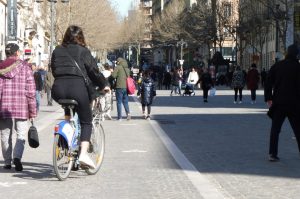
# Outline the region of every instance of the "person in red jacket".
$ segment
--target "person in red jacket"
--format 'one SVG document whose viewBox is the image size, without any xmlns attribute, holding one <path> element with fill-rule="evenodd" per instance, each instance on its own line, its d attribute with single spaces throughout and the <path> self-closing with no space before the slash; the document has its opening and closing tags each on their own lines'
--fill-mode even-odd
<svg viewBox="0 0 300 199">
<path fill-rule="evenodd" d="M 0 63 L 0 129 L 2 152 L 4 160 L 4 169 L 11 169 L 12 160 L 16 171 L 22 171 L 23 167 L 21 161 L 25 145 L 25 136 L 28 130 L 28 119 L 31 120 L 37 116 L 35 92 L 36 89 L 33 74 L 30 66 L 27 62 L 23 61 L 19 58 L 20 54 L 19 47 L 17 44 L 11 43 L 5 47 L 6 58 L 7 59 Z M 12 150 L 12 135 L 14 128 L 17 132 L 15 146 Z"/>
<path fill-rule="evenodd" d="M 247 81 L 247 86 L 248 88 L 251 92 L 251 104 L 257 103 L 256 102 L 256 90 L 258 89 L 259 81 L 259 72 L 258 72 L 256 64 L 253 63 L 251 66 L 251 69 L 248 71 L 246 79 Z"/>
</svg>

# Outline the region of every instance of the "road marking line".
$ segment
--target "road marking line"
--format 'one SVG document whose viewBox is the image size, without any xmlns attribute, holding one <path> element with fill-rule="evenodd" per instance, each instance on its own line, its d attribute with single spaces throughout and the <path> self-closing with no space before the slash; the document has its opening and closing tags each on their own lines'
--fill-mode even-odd
<svg viewBox="0 0 300 199">
<path fill-rule="evenodd" d="M 201 196 L 205 199 L 223 199 L 227 198 L 202 174 L 196 169 L 194 165 L 190 162 L 169 137 L 156 121 L 152 120 L 151 119 L 150 123 L 155 132 L 159 137 L 162 141 L 170 153 L 186 175 L 198 191 Z M 140 103 L 139 102 L 136 97 L 133 97 L 134 101 L 138 104 L 140 109 L 141 109 Z"/>
<path fill-rule="evenodd" d="M 25 182 L 0 182 L 0 186 L 5 187 L 12 187 L 14 185 L 25 185 L 29 183 Z"/>
<path fill-rule="evenodd" d="M 202 195 L 204 199 L 222 199 L 226 198 L 221 192 L 217 190 L 213 184 L 202 174 L 198 171 L 195 167 L 185 156 L 178 148 L 175 144 L 168 136 L 156 121 L 151 120 L 150 123 L 156 133 L 162 141 L 175 160 L 178 164 L 179 165 L 198 191 L 200 195 Z"/>
</svg>

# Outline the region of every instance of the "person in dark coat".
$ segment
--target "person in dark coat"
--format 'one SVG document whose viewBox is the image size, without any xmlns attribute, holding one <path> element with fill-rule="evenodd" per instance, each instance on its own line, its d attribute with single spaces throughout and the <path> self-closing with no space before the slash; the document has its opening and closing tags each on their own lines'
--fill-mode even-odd
<svg viewBox="0 0 300 199">
<path fill-rule="evenodd" d="M 170 90 L 171 81 L 172 77 L 170 72 L 168 71 L 167 70 L 164 74 L 163 83 L 165 85 L 165 89 L 168 90 Z"/>
<path fill-rule="evenodd" d="M 269 161 L 279 161 L 278 154 L 278 150 L 279 134 L 281 130 L 282 125 L 286 117 L 287 117 L 295 135 L 298 146 L 299 153 L 300 151 L 300 106 L 299 102 L 300 98 L 300 65 L 297 56 L 299 52 L 297 45 L 292 45 L 288 47 L 288 51 L 285 59 L 274 64 L 271 68 L 267 76 L 267 79 L 265 83 L 264 96 L 268 106 L 272 109 L 272 115 L 269 116 L 272 118 L 272 124 L 270 134 L 269 157 Z"/>
<path fill-rule="evenodd" d="M 213 81 L 211 77 L 210 73 L 209 73 L 207 68 L 204 68 L 202 74 L 200 78 L 201 83 L 201 87 L 203 91 L 203 102 L 208 102 L 208 92 L 211 88 L 213 85 Z"/>
<path fill-rule="evenodd" d="M 239 91 L 239 102 L 241 105 L 243 96 L 242 92 L 245 85 L 245 76 L 243 71 L 242 71 L 240 66 L 237 66 L 233 74 L 232 81 L 232 86 L 234 90 L 235 94 L 234 95 L 234 104 L 238 103 L 237 102 L 237 95 Z"/>
<path fill-rule="evenodd" d="M 256 64 L 253 63 L 251 66 L 251 68 L 248 72 L 246 78 L 247 82 L 247 86 L 248 88 L 251 92 L 251 104 L 257 103 L 256 102 L 256 90 L 258 89 L 259 79 L 259 75 Z"/>
<path fill-rule="evenodd" d="M 90 105 L 91 101 L 84 79 L 82 72 L 89 78 L 94 85 L 99 87 L 101 91 L 105 86 L 106 81 L 104 77 L 100 72 L 96 62 L 90 51 L 86 46 L 85 40 L 82 29 L 80 27 L 72 25 L 67 28 L 63 40 L 62 45 L 56 47 L 52 54 L 51 63 L 51 69 L 55 78 L 51 93 L 54 100 L 57 102 L 61 99 L 75 99 L 78 103 L 76 110 L 80 121 L 81 129 L 80 142 L 81 140 L 81 149 L 79 159 L 80 164 L 85 165 L 91 168 L 95 168 L 95 165 L 88 155 L 89 144 L 92 131 L 92 111 Z M 66 120 L 70 114 L 66 111 Z M 75 65 L 76 61 L 81 70 Z"/>
<path fill-rule="evenodd" d="M 152 80 L 150 76 L 150 73 L 147 69 L 144 73 L 143 79 L 138 91 L 138 94 L 136 95 L 140 96 L 140 100 L 141 100 L 143 114 L 145 118 L 145 119 L 150 120 L 151 106 L 153 99 L 156 95 L 156 89 L 154 81 Z M 146 115 L 145 109 L 147 105 L 147 113 Z"/>
<path fill-rule="evenodd" d="M 33 72 L 36 88 L 36 100 L 37 112 L 39 112 L 39 108 L 41 103 L 42 92 L 43 88 L 43 81 L 41 73 L 38 70 L 38 68 L 34 62 L 32 65 L 32 69 L 34 73 Z"/>
<path fill-rule="evenodd" d="M 267 74 L 267 73 L 264 67 L 263 70 L 261 72 L 261 85 L 263 88 L 266 80 Z"/>
</svg>

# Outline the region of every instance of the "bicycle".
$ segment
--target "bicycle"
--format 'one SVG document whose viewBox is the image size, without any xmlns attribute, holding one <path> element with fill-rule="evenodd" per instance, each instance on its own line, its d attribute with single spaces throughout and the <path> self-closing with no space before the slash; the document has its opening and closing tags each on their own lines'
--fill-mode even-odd
<svg viewBox="0 0 300 199">
<path fill-rule="evenodd" d="M 53 165 L 55 174 L 58 179 L 62 181 L 67 179 L 72 169 L 73 170 L 78 170 L 80 166 L 78 159 L 80 150 L 80 126 L 79 119 L 77 114 L 74 110 L 78 104 L 75 100 L 69 99 L 62 99 L 57 102 L 63 107 L 61 108 L 70 110 L 70 120 L 66 120 L 62 121 L 55 126 L 54 134 L 53 153 Z M 105 136 L 103 128 L 100 122 L 99 113 L 93 117 L 92 125 L 93 125 L 89 148 L 88 152 L 96 167 L 93 169 L 86 167 L 82 167 L 88 175 L 92 175 L 96 174 L 99 170 L 103 161 L 104 156 L 105 144 Z"/>
<path fill-rule="evenodd" d="M 111 120 L 110 111 L 112 110 L 113 104 L 113 92 L 110 90 L 105 90 L 103 91 L 98 91 L 98 95 L 96 99 L 93 101 L 91 106 L 92 108 L 92 112 L 93 116 L 98 115 L 101 121 L 104 121 L 106 117 Z"/>
</svg>

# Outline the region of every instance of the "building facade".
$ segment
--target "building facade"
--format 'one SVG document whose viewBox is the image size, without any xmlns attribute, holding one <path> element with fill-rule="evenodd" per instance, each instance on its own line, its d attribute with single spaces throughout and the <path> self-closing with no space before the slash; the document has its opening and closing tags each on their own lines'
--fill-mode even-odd
<svg viewBox="0 0 300 199">
<path fill-rule="evenodd" d="M 6 29 L 7 25 L 6 24 L 6 8 L 7 4 L 6 0 L 0 0 L 0 31 L 0 61 L 5 59 L 5 53 L 4 51 L 5 47 Z"/>
<path fill-rule="evenodd" d="M 42 19 L 40 4 L 33 0 L 23 0 L 21 1 L 13 0 L 9 2 L 6 0 L 0 0 L 0 60 L 5 60 L 5 45 L 8 43 L 15 43 L 19 45 L 22 53 L 22 58 L 25 59 L 30 58 L 32 62 L 33 62 L 40 66 L 46 66 L 48 61 L 49 47 L 49 38 L 46 33 L 46 19 Z"/>
<path fill-rule="evenodd" d="M 256 0 L 245 1 L 247 0 L 240 0 L 240 13 L 242 13 L 240 17 L 240 23 L 239 25 L 243 31 L 239 38 L 242 47 L 239 52 L 241 59 L 241 63 L 244 68 L 250 67 L 251 63 L 256 63 L 261 71 L 264 67 L 267 71 L 276 61 L 283 59 L 288 46 L 298 41 L 299 41 L 300 25 L 300 4 L 296 1 L 291 0 L 285 1 L 274 0 L 274 1 L 269 0 L 268 7 Z"/>
</svg>

